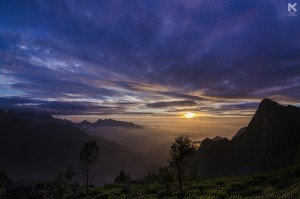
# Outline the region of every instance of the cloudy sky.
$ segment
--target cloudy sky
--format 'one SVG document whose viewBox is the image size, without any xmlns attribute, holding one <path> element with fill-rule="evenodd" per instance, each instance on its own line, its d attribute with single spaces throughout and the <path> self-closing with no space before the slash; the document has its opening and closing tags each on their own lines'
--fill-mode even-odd
<svg viewBox="0 0 300 199">
<path fill-rule="evenodd" d="M 175 0 L 169 1 L 153 0 L 149 1 L 139 0 L 86 1 L 64 0 L 39 0 L 17 1 L 1 0 L 0 6 L 0 108 L 71 116 L 76 115 L 132 116 L 137 115 L 141 118 L 149 116 L 167 117 L 179 117 L 188 111 L 203 117 L 224 117 L 251 116 L 262 99 L 266 97 L 285 103 L 300 104 L 300 16 L 288 16 L 288 1 L 262 0 Z M 300 1 L 292 1 L 299 4 L 295 7 L 300 11 Z"/>
</svg>

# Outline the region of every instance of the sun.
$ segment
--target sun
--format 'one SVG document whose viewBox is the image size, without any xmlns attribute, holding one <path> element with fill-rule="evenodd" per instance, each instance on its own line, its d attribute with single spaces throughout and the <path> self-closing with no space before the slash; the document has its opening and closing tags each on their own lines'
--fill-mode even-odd
<svg viewBox="0 0 300 199">
<path fill-rule="evenodd" d="M 189 112 L 188 112 L 184 114 L 184 117 L 187 118 L 191 118 L 195 117 L 195 113 Z"/>
</svg>

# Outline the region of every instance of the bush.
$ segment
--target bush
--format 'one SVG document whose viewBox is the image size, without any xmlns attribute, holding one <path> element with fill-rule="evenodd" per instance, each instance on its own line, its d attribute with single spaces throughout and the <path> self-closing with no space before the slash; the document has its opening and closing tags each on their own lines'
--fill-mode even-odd
<svg viewBox="0 0 300 199">
<path fill-rule="evenodd" d="M 260 187 L 249 187 L 239 192 L 239 195 L 244 196 L 254 196 L 259 194 L 264 190 Z"/>
<path fill-rule="evenodd" d="M 295 167 L 295 169 L 293 171 L 293 176 L 296 177 L 300 177 L 300 166 L 299 166 Z"/>
<path fill-rule="evenodd" d="M 210 189 L 212 190 L 208 190 L 207 193 L 209 195 L 213 196 L 218 199 L 224 199 L 227 195 L 226 191 L 218 189 Z"/>
<path fill-rule="evenodd" d="M 198 189 L 192 189 L 190 190 L 186 193 L 187 198 L 188 197 L 192 197 L 199 196 L 201 195 L 201 191 Z"/>
<path fill-rule="evenodd" d="M 222 186 L 226 183 L 222 180 L 217 180 L 214 182 L 216 186 Z"/>
<path fill-rule="evenodd" d="M 242 182 L 236 182 L 229 184 L 229 185 L 226 189 L 227 193 L 230 194 L 239 192 L 249 187 L 248 186 L 246 183 Z"/>
<path fill-rule="evenodd" d="M 146 187 L 145 190 L 146 194 L 156 194 L 160 191 L 158 190 L 163 190 L 165 189 L 164 186 L 160 185 L 161 184 L 153 183 L 155 184 L 151 184 L 151 185 Z"/>
<path fill-rule="evenodd" d="M 215 196 L 211 196 L 209 195 L 207 196 L 202 196 L 196 198 L 198 199 L 219 199 Z"/>
<path fill-rule="evenodd" d="M 266 183 L 272 185 L 273 186 L 278 184 L 281 180 L 282 179 L 278 176 L 277 176 L 270 178 L 266 180 Z"/>
<path fill-rule="evenodd" d="M 247 179 L 243 180 L 243 182 L 251 186 L 255 186 L 260 184 L 262 182 L 260 180 L 256 179 L 249 178 L 251 179 Z"/>
<path fill-rule="evenodd" d="M 288 187 L 296 183 L 297 181 L 298 180 L 290 179 L 283 179 L 285 180 L 281 180 L 281 181 L 277 183 L 276 188 L 281 189 L 287 188 Z"/>
<path fill-rule="evenodd" d="M 253 176 L 252 175 L 252 179 L 256 179 L 261 181 L 262 182 L 266 181 L 267 180 L 270 178 L 271 178 L 275 176 L 274 173 L 264 173 L 262 174 L 257 175 Z"/>
<path fill-rule="evenodd" d="M 5 191 L 5 189 L 4 188 L 0 188 L 0 198 L 4 197 Z"/>
<path fill-rule="evenodd" d="M 228 199 L 245 199 L 245 198 L 239 195 L 234 195 L 236 196 L 230 196 L 226 198 Z"/>
</svg>

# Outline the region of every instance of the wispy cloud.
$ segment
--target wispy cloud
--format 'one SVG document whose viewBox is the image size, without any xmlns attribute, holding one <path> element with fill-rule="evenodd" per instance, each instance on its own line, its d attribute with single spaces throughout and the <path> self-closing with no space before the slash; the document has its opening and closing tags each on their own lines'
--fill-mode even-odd
<svg viewBox="0 0 300 199">
<path fill-rule="evenodd" d="M 151 103 L 147 104 L 148 107 L 153 108 L 161 108 L 177 106 L 181 107 L 190 106 L 196 106 L 197 104 L 197 103 L 193 101 L 186 100 L 184 101 L 167 101 Z"/>
<path fill-rule="evenodd" d="M 25 97 L 34 100 L 43 100 L 44 104 L 34 105 L 46 109 L 58 111 L 54 102 L 64 103 L 60 111 L 70 114 L 92 112 L 92 108 L 103 113 L 157 112 L 160 107 L 162 112 L 179 111 L 187 108 L 184 101 L 189 101 L 189 106 L 196 111 L 203 111 L 204 105 L 217 114 L 244 111 L 243 107 L 235 105 L 222 106 L 218 103 L 230 102 L 234 104 L 258 102 L 264 97 L 278 96 L 285 102 L 300 102 L 300 57 L 300 29 L 299 25 L 300 17 L 287 17 L 285 3 L 276 4 L 272 1 L 246 0 L 241 2 L 234 0 L 218 2 L 210 1 L 185 1 L 177 0 L 173 2 L 159 1 L 88 1 L 83 4 L 77 1 L 61 0 L 63 1 L 32 1 L 25 3 L 19 0 L 12 3 L 8 1 L 2 2 L 0 8 L 0 78 L 0 96 Z M 180 110 L 176 110 L 176 106 L 182 106 Z"/>
</svg>

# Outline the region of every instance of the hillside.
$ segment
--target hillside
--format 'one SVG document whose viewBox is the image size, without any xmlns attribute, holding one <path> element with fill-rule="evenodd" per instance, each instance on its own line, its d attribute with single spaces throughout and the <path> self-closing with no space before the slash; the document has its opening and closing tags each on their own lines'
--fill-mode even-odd
<svg viewBox="0 0 300 199">
<path fill-rule="evenodd" d="M 242 128 L 232 140 L 228 140 L 227 138 L 215 140 L 207 139 L 203 140 L 199 149 L 193 158 L 193 162 L 197 165 L 198 171 L 198 175 L 201 177 L 212 177 L 223 176 L 233 174 L 240 174 L 257 171 L 261 171 L 285 167 L 300 160 L 300 108 L 291 105 L 283 106 L 269 99 L 264 99 L 260 104 L 255 114 L 249 124 L 246 128 Z"/>
<path fill-rule="evenodd" d="M 300 165 L 298 164 L 284 169 L 265 172 L 256 173 L 249 175 L 232 176 L 220 178 L 206 179 L 190 179 L 185 182 L 185 199 L 295 199 L 300 198 Z M 163 198 L 176 199 L 178 192 L 178 186 L 175 180 L 166 180 L 166 176 L 162 175 L 153 175 L 153 174 L 141 180 L 119 183 L 107 184 L 101 187 L 90 187 L 90 197 L 85 197 L 85 187 L 78 187 L 79 192 L 77 198 L 87 198 L 128 199 L 143 198 L 152 199 Z M 42 188 L 38 189 L 36 188 L 32 191 L 28 191 L 28 186 L 33 186 L 37 187 L 38 184 L 33 184 L 25 186 L 27 185 L 16 186 L 7 189 L 7 194 L 15 198 L 20 196 L 18 191 L 22 188 L 22 197 L 28 196 L 32 196 L 48 192 L 47 186 L 41 186 Z M 65 196 L 68 196 L 72 197 L 72 191 L 66 191 Z M 3 189 L 3 194 L 5 194 L 5 189 Z"/>
<path fill-rule="evenodd" d="M 142 177 L 147 171 L 147 162 L 143 156 L 135 152 L 130 151 L 126 148 L 114 142 L 108 141 L 101 137 L 88 135 L 80 129 L 73 126 L 70 121 L 55 119 L 48 115 L 24 114 L 7 111 L 0 111 L 0 170 L 7 174 L 11 179 L 15 181 L 23 179 L 34 180 L 52 180 L 57 176 L 60 171 L 65 170 L 68 166 L 72 166 L 77 171 L 76 181 L 83 182 L 81 165 L 79 161 L 79 153 L 85 142 L 92 139 L 96 140 L 100 148 L 100 158 L 96 165 L 91 169 L 94 176 L 93 183 L 101 184 L 112 181 L 114 176 L 118 174 L 120 170 L 124 169 L 134 177 Z M 132 163 L 137 161 L 141 163 L 138 168 Z"/>
<path fill-rule="evenodd" d="M 284 169 L 239 176 L 232 176 L 221 178 L 193 180 L 191 179 L 185 182 L 185 199 L 263 199 L 293 199 L 300 198 L 300 164 Z M 93 197 L 106 198 L 125 198 L 126 194 L 128 199 L 133 198 L 164 198 L 175 199 L 177 198 L 178 188 L 176 183 L 163 181 L 160 176 L 155 176 L 139 181 L 134 181 L 129 183 L 119 184 L 110 184 L 103 187 L 96 187 L 92 189 Z M 167 184 L 171 191 L 167 195 Z"/>
</svg>

